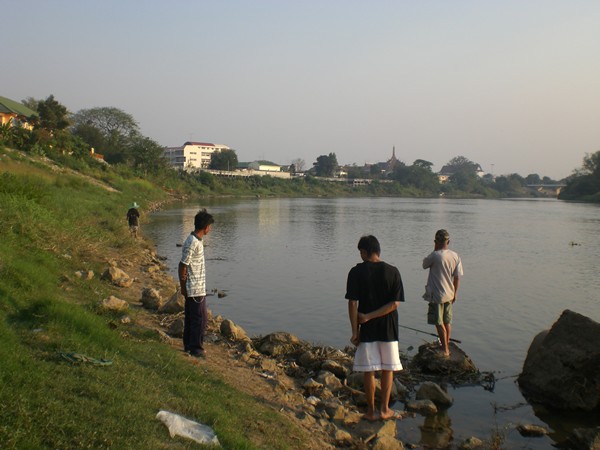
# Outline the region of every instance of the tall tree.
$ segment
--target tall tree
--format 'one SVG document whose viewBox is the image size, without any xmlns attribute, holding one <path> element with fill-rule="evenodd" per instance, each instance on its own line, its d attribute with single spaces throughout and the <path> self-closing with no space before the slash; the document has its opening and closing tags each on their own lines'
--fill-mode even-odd
<svg viewBox="0 0 600 450">
<path fill-rule="evenodd" d="M 315 172 L 317 176 L 326 177 L 332 177 L 336 170 L 338 166 L 337 158 L 335 153 L 329 153 L 329 155 L 323 155 L 319 156 L 314 164 Z"/>
<path fill-rule="evenodd" d="M 106 161 L 112 163 L 124 163 L 128 158 L 128 153 L 132 145 L 139 145 L 139 131 L 138 124 L 131 115 L 115 107 L 97 107 L 89 109 L 82 109 L 73 115 L 73 133 L 86 141 L 88 145 L 104 155 Z"/>
<path fill-rule="evenodd" d="M 89 109 L 83 109 L 77 112 L 73 117 L 73 123 L 75 127 L 83 125 L 90 125 L 99 129 L 106 138 L 115 132 L 124 136 L 129 136 L 139 131 L 139 127 L 133 116 L 115 107 L 96 107 Z"/>
<path fill-rule="evenodd" d="M 69 112 L 66 107 L 58 102 L 53 95 L 51 95 L 44 100 L 38 101 L 37 109 L 36 109 L 39 115 L 39 121 L 38 126 L 51 132 L 66 129 L 70 124 L 68 117 Z"/>
<path fill-rule="evenodd" d="M 213 152 L 211 155 L 211 159 L 209 167 L 210 169 L 219 170 L 226 170 L 230 171 L 236 169 L 238 164 L 238 160 L 236 152 L 232 149 L 222 149 L 222 150 Z"/>
</svg>

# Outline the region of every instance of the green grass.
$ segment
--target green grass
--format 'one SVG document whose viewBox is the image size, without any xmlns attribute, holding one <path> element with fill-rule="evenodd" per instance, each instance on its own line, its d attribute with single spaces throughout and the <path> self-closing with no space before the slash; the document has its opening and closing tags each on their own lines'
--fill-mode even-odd
<svg viewBox="0 0 600 450">
<path fill-rule="evenodd" d="M 278 414 L 251 397 L 224 383 L 219 374 L 191 364 L 177 352 L 159 341 L 156 333 L 134 325 L 121 325 L 116 314 L 98 312 L 97 302 L 111 293 L 111 288 L 97 278 L 90 281 L 79 280 L 71 275 L 77 270 L 91 268 L 97 273 L 102 269 L 104 253 L 111 248 L 126 252 L 137 251 L 125 226 L 124 212 L 133 198 L 141 204 L 166 198 L 163 189 L 147 181 L 92 167 L 85 172 L 120 190 L 112 193 L 77 174 L 49 169 L 42 162 L 31 163 L 19 153 L 0 150 L 0 449 L 79 448 L 198 448 L 197 444 L 181 438 L 171 439 L 165 426 L 154 417 L 162 408 L 213 426 L 224 448 L 298 448 L 290 442 L 297 431 Z M 76 352 L 98 359 L 110 359 L 114 363 L 108 366 L 74 365 L 61 357 L 61 352 Z"/>
</svg>

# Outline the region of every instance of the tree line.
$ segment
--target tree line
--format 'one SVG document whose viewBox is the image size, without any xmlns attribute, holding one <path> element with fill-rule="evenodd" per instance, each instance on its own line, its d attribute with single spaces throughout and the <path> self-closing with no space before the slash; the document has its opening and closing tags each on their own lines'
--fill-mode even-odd
<svg viewBox="0 0 600 450">
<path fill-rule="evenodd" d="M 45 99 L 27 98 L 21 102 L 37 114 L 29 120 L 34 125 L 32 130 L 4 125 L 0 129 L 0 142 L 18 149 L 44 155 L 66 155 L 76 158 L 89 157 L 91 149 L 102 156 L 107 163 L 125 165 L 141 174 L 162 173 L 172 170 L 165 159 L 163 146 L 152 139 L 141 134 L 138 122 L 129 114 L 115 107 L 93 107 L 72 113 L 51 95 Z M 447 182 L 440 184 L 439 177 L 432 169 L 433 163 L 419 158 L 410 165 L 396 160 L 391 167 L 386 167 L 386 162 L 359 167 L 355 165 L 345 166 L 346 178 L 365 178 L 376 182 L 397 183 L 401 188 L 418 192 L 422 195 L 475 196 L 480 197 L 523 196 L 538 195 L 528 185 L 557 183 L 548 177 L 541 177 L 537 174 L 530 174 L 524 177 L 516 173 L 494 177 L 489 174 L 481 176 L 477 173 L 479 165 L 463 156 L 455 156 L 445 166 L 452 169 Z M 559 196 L 564 199 L 584 199 L 600 201 L 600 151 L 584 157 L 583 166 L 567 178 L 567 186 Z M 310 170 L 306 171 L 308 177 L 333 177 L 340 168 L 336 154 L 331 152 L 317 157 Z M 210 169 L 232 170 L 238 166 L 238 159 L 235 150 L 223 150 L 212 154 Z M 298 157 L 289 167 L 291 173 L 303 172 L 305 162 Z"/>
</svg>

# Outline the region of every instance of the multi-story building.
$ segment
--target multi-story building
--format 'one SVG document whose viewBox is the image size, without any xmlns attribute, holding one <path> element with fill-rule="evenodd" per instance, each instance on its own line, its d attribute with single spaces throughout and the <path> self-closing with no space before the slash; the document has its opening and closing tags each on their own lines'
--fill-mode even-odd
<svg viewBox="0 0 600 450">
<path fill-rule="evenodd" d="M 165 148 L 164 153 L 165 157 L 170 164 L 174 167 L 181 170 L 191 170 L 206 169 L 209 167 L 212 153 L 223 150 L 231 150 L 228 146 L 217 144 L 197 142 L 186 142 L 180 147 L 169 147 Z"/>
</svg>

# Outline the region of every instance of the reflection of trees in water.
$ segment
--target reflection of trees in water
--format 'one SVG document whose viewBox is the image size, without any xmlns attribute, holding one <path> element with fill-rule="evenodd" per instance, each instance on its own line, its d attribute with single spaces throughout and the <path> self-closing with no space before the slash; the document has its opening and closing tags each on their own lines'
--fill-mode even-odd
<svg viewBox="0 0 600 450">
<path fill-rule="evenodd" d="M 421 431 L 421 443 L 424 448 L 439 449 L 448 448 L 453 436 L 453 432 L 451 426 L 451 421 L 448 415 L 448 409 L 440 411 L 434 415 L 425 417 L 423 425 L 419 427 Z"/>
</svg>

